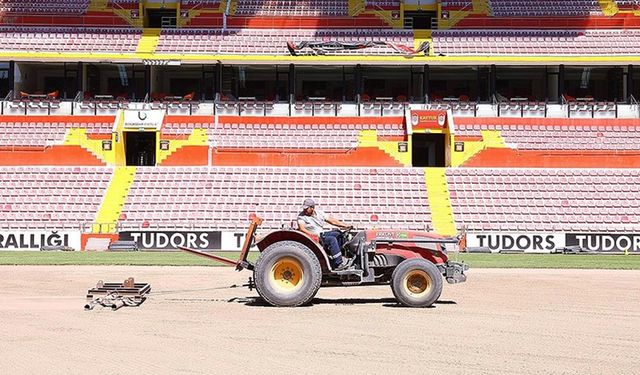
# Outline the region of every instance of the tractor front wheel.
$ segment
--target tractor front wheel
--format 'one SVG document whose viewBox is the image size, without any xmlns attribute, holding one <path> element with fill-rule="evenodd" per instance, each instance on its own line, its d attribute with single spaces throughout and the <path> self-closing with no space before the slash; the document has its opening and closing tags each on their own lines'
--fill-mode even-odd
<svg viewBox="0 0 640 375">
<path fill-rule="evenodd" d="M 256 288 L 259 294 L 265 301 L 274 306 L 299 306 L 307 303 L 317 294 L 322 278 L 322 271 L 318 258 L 309 248 L 300 243 L 293 241 L 281 241 L 268 246 L 261 254 L 255 266 L 254 273 Z"/>
<path fill-rule="evenodd" d="M 406 306 L 413 307 L 427 307 L 431 305 L 438 299 L 441 294 L 443 286 L 442 276 L 437 268 L 433 263 L 421 258 L 403 260 L 396 268 L 392 274 L 391 287 L 392 291 L 398 302 Z"/>
</svg>

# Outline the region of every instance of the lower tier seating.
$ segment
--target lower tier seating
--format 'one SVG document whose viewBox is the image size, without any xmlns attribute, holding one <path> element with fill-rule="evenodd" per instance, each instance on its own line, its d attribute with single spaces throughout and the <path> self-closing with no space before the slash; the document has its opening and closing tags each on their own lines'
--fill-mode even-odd
<svg viewBox="0 0 640 375">
<path fill-rule="evenodd" d="M 96 215 L 102 202 L 113 173 L 113 168 L 107 167 L 0 167 L 0 228 L 9 229 L 42 229 L 55 230 L 59 229 L 78 230 L 83 223 L 91 223 L 95 221 Z"/>
<path fill-rule="evenodd" d="M 142 224 L 162 227 L 169 226 L 211 228 L 234 230 L 244 230 L 253 214 L 265 219 L 262 229 L 278 229 L 284 223 L 288 225 L 295 219 L 305 198 L 313 197 L 318 204 L 318 208 L 358 227 L 399 228 L 424 229 L 430 225 L 431 219 L 423 170 L 406 168 L 333 168 L 221 167 L 173 167 L 169 168 L 139 168 L 123 210 L 126 220 L 121 225 L 138 227 Z"/>
<path fill-rule="evenodd" d="M 471 230 L 494 231 L 573 231 L 598 232 L 636 231 L 640 230 L 640 218 L 637 214 L 640 203 L 640 170 L 634 169 L 524 169 L 461 168 L 448 169 L 446 173 L 455 220 L 459 228 L 466 226 Z"/>
</svg>

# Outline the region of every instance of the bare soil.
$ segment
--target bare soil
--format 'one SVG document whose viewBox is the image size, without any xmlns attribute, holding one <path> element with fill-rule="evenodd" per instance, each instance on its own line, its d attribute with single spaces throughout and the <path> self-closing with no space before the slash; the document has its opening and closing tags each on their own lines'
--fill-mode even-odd
<svg viewBox="0 0 640 375">
<path fill-rule="evenodd" d="M 398 307 L 388 286 L 321 289 L 312 305 L 298 308 L 275 308 L 263 305 L 256 292 L 227 286 L 245 283 L 250 273 L 219 267 L 30 266 L 0 266 L 0 374 L 129 374 L 318 373 L 378 374 L 382 373 L 517 374 L 636 374 L 640 366 L 640 271 L 574 270 L 471 269 L 467 284 L 446 285 L 440 300 L 432 309 L 414 309 Z M 151 297 L 139 307 L 124 307 L 117 311 L 98 307 L 92 311 L 83 311 L 87 290 L 100 279 L 119 283 L 129 276 L 152 285 Z"/>
</svg>

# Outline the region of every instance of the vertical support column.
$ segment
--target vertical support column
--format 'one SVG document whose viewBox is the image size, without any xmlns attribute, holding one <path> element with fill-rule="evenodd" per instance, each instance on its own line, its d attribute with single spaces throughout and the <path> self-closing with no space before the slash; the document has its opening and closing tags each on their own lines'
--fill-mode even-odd
<svg viewBox="0 0 640 375">
<path fill-rule="evenodd" d="M 362 70 L 362 66 L 358 63 L 355 67 L 355 73 L 354 71 L 355 77 L 356 99 L 356 103 L 359 104 L 360 102 L 360 96 L 362 95 L 363 91 L 363 83 Z"/>
<path fill-rule="evenodd" d="M 430 66 L 426 63 L 424 67 L 423 80 L 423 96 L 426 104 L 428 100 L 430 93 L 429 81 L 430 79 Z"/>
<path fill-rule="evenodd" d="M 15 87 L 15 70 L 16 66 L 15 65 L 15 61 L 11 60 L 13 61 L 9 61 L 8 74 L 9 87 L 9 91 L 14 91 Z"/>
<path fill-rule="evenodd" d="M 292 64 L 289 64 L 289 102 L 291 105 L 294 101 L 295 103 L 296 93 L 296 81 L 295 66 L 292 62 Z"/>
<path fill-rule="evenodd" d="M 490 99 L 494 96 L 496 92 L 497 76 L 497 72 L 496 65 L 492 64 L 490 68 L 489 87 L 489 95 Z"/>
<path fill-rule="evenodd" d="M 627 66 L 626 86 L 624 95 L 627 102 L 631 101 L 629 99 L 632 94 L 633 96 L 634 90 L 634 66 L 631 64 Z"/>
<path fill-rule="evenodd" d="M 564 93 L 565 89 L 564 85 L 565 77 L 565 67 L 562 63 L 559 67 L 558 73 L 557 78 L 558 76 L 557 85 L 557 89 L 558 87 L 557 93 L 557 97 L 559 102 L 561 102 L 561 98 Z"/>
<path fill-rule="evenodd" d="M 145 88 L 145 94 L 149 96 L 152 92 L 152 87 L 151 70 L 151 66 L 146 64 L 144 72 Z"/>
</svg>

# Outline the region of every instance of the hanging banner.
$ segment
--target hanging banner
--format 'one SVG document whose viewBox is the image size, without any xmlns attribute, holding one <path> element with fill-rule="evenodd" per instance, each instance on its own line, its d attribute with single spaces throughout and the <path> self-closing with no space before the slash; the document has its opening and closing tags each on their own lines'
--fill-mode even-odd
<svg viewBox="0 0 640 375">
<path fill-rule="evenodd" d="M 415 130 L 438 129 L 439 130 L 446 128 L 447 124 L 447 112 L 443 110 L 411 110 L 410 118 L 412 129 Z"/>
<path fill-rule="evenodd" d="M 0 250 L 39 250 L 43 247 L 62 247 L 71 248 L 75 250 L 79 250 L 81 245 L 81 233 L 78 231 L 0 231 Z"/>
</svg>

